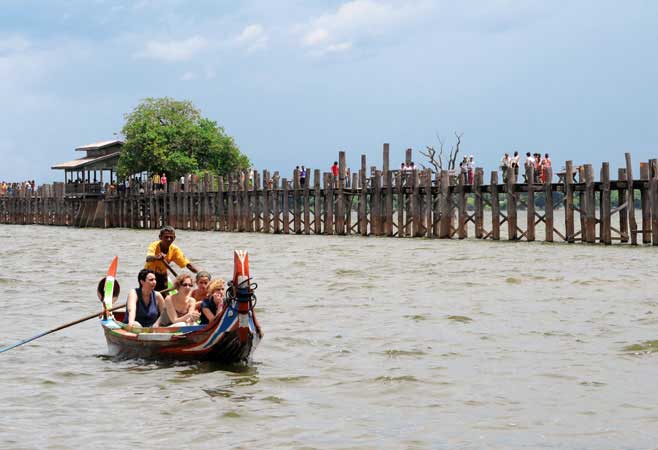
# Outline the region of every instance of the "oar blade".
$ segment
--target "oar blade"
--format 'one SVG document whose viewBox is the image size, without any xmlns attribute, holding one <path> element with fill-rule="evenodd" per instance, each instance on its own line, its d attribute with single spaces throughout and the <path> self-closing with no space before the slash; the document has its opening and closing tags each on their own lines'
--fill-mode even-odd
<svg viewBox="0 0 658 450">
<path fill-rule="evenodd" d="M 105 285 L 104 290 L 104 294 L 103 303 L 106 311 L 112 309 L 113 294 L 116 275 L 118 263 L 118 256 L 115 256 L 112 261 L 109 267 L 107 272 Z"/>
</svg>

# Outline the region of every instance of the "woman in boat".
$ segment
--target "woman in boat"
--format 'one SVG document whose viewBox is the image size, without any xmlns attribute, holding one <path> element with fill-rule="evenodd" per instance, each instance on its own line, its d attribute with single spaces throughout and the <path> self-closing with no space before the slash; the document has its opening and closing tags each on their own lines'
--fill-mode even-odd
<svg viewBox="0 0 658 450">
<path fill-rule="evenodd" d="M 196 303 L 193 297 L 190 296 L 193 286 L 192 276 L 188 274 L 181 274 L 175 279 L 174 288 L 178 291 L 173 295 L 168 295 L 164 302 L 164 308 L 159 319 L 159 326 L 179 326 L 192 325 L 198 320 L 200 316 L 195 307 Z"/>
<path fill-rule="evenodd" d="M 218 279 L 209 284 L 207 291 L 209 295 L 201 304 L 201 324 L 206 325 L 214 319 L 219 311 L 221 311 L 225 293 L 225 281 L 222 279 Z"/>
<path fill-rule="evenodd" d="M 141 269 L 138 275 L 138 280 L 140 287 L 130 290 L 126 304 L 127 310 L 127 318 L 126 323 L 131 326 L 142 327 L 148 327 L 157 326 L 156 323 L 164 308 L 164 300 L 161 294 L 155 291 L 156 281 L 155 273 L 149 269 Z"/>
<path fill-rule="evenodd" d="M 199 271 L 196 275 L 196 288 L 192 291 L 191 296 L 195 299 L 196 303 L 196 310 L 200 309 L 202 301 L 207 298 L 210 294 L 208 290 L 209 285 L 212 277 L 207 271 Z"/>
</svg>

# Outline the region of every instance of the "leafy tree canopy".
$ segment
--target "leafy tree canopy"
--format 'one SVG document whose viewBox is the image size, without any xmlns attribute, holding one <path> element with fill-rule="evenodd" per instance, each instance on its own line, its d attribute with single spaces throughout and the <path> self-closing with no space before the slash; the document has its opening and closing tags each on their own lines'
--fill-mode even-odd
<svg viewBox="0 0 658 450">
<path fill-rule="evenodd" d="M 123 176 L 144 171 L 151 173 L 165 173 L 172 179 L 185 174 L 206 171 L 223 175 L 236 170 L 248 169 L 251 164 L 247 156 L 242 154 L 232 138 L 224 133 L 224 129 L 215 122 L 201 116 L 200 111 L 189 101 L 179 101 L 166 97 L 144 99 L 131 113 L 125 115 L 126 121 L 122 130 L 126 140 L 121 152 L 118 167 L 119 176 Z"/>
</svg>

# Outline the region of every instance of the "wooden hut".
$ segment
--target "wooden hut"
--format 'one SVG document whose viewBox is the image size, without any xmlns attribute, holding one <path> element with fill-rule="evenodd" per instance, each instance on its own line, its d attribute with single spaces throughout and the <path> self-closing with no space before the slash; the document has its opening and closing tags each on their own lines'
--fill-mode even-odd
<svg viewBox="0 0 658 450">
<path fill-rule="evenodd" d="M 86 156 L 74 160 L 54 165 L 50 168 L 64 171 L 65 196 L 93 197 L 102 195 L 104 183 L 112 183 L 116 181 L 116 173 L 120 152 L 123 142 L 119 140 L 111 140 L 93 143 L 76 148 L 75 151 L 84 151 Z"/>
</svg>

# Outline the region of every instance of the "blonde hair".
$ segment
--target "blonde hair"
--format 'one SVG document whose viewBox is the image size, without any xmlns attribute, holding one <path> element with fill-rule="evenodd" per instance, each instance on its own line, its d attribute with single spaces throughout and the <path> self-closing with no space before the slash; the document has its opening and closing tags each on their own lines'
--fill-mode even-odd
<svg viewBox="0 0 658 450">
<path fill-rule="evenodd" d="M 213 294 L 215 291 L 220 290 L 225 290 L 225 280 L 221 279 L 217 279 L 212 281 L 209 285 L 207 289 L 207 292 L 209 296 Z"/>
<path fill-rule="evenodd" d="M 181 285 L 185 279 L 189 279 L 192 284 L 195 284 L 191 275 L 187 273 L 182 273 L 175 278 L 174 284 L 174 288 L 179 289 Z"/>
</svg>

